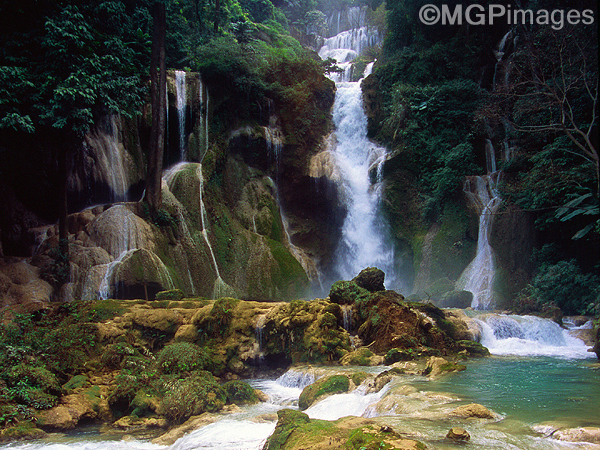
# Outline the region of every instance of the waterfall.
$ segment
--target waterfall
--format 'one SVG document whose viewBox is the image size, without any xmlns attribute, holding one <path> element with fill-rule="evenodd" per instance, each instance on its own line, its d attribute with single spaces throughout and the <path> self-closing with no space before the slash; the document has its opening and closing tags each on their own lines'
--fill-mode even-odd
<svg viewBox="0 0 600 450">
<path fill-rule="evenodd" d="M 202 171 L 202 166 L 203 165 L 199 164 L 196 172 L 199 182 L 199 201 L 200 215 L 202 230 L 202 235 L 207 245 L 210 254 L 217 279 L 221 278 L 218 266 L 208 235 L 208 218 L 203 200 L 203 191 L 204 181 Z"/>
<path fill-rule="evenodd" d="M 175 73 L 175 78 L 176 98 L 178 117 L 179 145 L 180 157 L 180 161 L 185 161 L 186 141 L 186 115 L 187 103 L 186 80 L 186 72 L 177 70 Z"/>
<path fill-rule="evenodd" d="M 336 164 L 340 170 L 341 182 L 347 208 L 347 214 L 342 229 L 342 237 L 336 253 L 335 269 L 339 279 L 351 279 L 365 267 L 376 266 L 386 273 L 387 284 L 393 285 L 396 280 L 393 248 L 387 241 L 386 225 L 379 215 L 380 198 L 378 185 L 372 185 L 370 179 L 371 171 L 382 173 L 380 166 L 386 158 L 386 150 L 371 143 L 367 137 L 367 120 L 363 107 L 361 82 L 347 82 L 352 59 L 365 47 L 376 43 L 379 35 L 376 30 L 362 27 L 343 32 L 326 40 L 319 53 L 322 58 L 333 57 L 345 68 L 345 75 L 333 77 L 337 88 L 333 111 L 333 118 L 335 126 L 336 142 L 332 151 Z"/>
<path fill-rule="evenodd" d="M 567 329 L 563 329 L 553 321 L 533 316 L 505 315 L 487 313 L 473 317 L 479 329 L 478 331 L 481 337 L 481 344 L 488 348 L 493 355 L 544 356 L 550 356 L 568 358 L 588 358 L 592 355 L 583 341 L 571 335 Z"/>
<path fill-rule="evenodd" d="M 276 173 L 276 182 L 279 183 L 279 178 L 281 166 L 281 158 L 283 147 L 283 134 L 278 124 L 278 119 L 273 110 L 273 103 L 271 99 L 268 99 L 269 121 L 269 125 L 263 128 L 268 151 L 271 157 L 275 159 Z"/>
<path fill-rule="evenodd" d="M 471 202 L 480 214 L 477 248 L 475 257 L 463 272 L 456 283 L 458 289 L 469 291 L 473 293 L 472 307 L 476 309 L 491 309 L 495 306 L 494 301 L 493 285 L 496 266 L 494 252 L 489 242 L 490 234 L 494 216 L 500 205 L 501 201 L 493 186 L 492 178 L 488 176 L 467 177 L 464 187 L 464 191 Z"/>
<path fill-rule="evenodd" d="M 343 318 L 343 327 L 346 331 L 350 332 L 351 331 L 352 323 L 352 305 L 340 305 L 342 310 Z"/>
<path fill-rule="evenodd" d="M 258 317 L 255 327 L 255 335 L 257 342 L 258 346 L 257 355 L 257 360 L 259 367 L 263 365 L 264 359 L 264 328 L 266 321 L 266 314 L 263 314 Z"/>
</svg>

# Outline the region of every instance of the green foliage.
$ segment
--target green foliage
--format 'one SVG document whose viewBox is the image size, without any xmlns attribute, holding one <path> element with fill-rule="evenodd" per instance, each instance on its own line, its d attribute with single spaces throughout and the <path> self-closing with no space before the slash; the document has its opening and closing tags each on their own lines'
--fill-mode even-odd
<svg viewBox="0 0 600 450">
<path fill-rule="evenodd" d="M 160 371 L 166 374 L 178 374 L 200 370 L 203 370 L 210 366 L 210 359 L 206 350 L 192 343 L 184 342 L 180 342 L 165 346 L 162 350 L 157 353 L 156 357 L 156 361 Z"/>
<path fill-rule="evenodd" d="M 477 173 L 482 170 L 475 164 L 473 125 L 476 111 L 485 95 L 483 91 L 473 82 L 468 80 L 456 80 L 434 86 L 430 85 L 422 87 L 404 84 L 396 84 L 387 103 L 386 116 L 383 122 L 379 137 L 393 144 L 402 144 L 406 158 L 410 158 L 411 164 L 407 169 L 414 173 L 419 181 L 419 187 L 422 193 L 427 195 L 425 206 L 425 216 L 434 218 L 439 214 L 441 204 L 456 194 L 461 189 L 461 181 L 465 175 Z M 391 169 L 384 169 L 384 178 L 392 176 Z"/>
<path fill-rule="evenodd" d="M 178 289 L 172 289 L 174 290 L 161 291 L 156 294 L 155 299 L 156 301 L 165 300 L 180 301 L 183 299 L 184 295 L 182 291 Z"/>
<path fill-rule="evenodd" d="M 21 363 L 0 374 L 6 383 L 6 387 L 4 391 L 6 397 L 11 400 L 38 409 L 48 409 L 57 404 L 58 400 L 57 394 L 61 391 L 58 381 L 55 375 L 43 367 L 30 365 L 26 363 Z"/>
<path fill-rule="evenodd" d="M 239 405 L 252 404 L 259 402 L 253 387 L 247 383 L 239 380 L 232 380 L 222 385 L 223 390 L 227 393 L 227 402 Z"/>
<path fill-rule="evenodd" d="M 198 415 L 204 412 L 215 412 L 220 410 L 225 405 L 227 398 L 227 394 L 219 385 L 214 382 L 209 381 L 203 376 L 193 375 L 182 380 L 176 380 L 169 385 L 162 400 L 161 406 L 167 416 L 173 421 L 180 422 L 185 420 L 193 415 Z"/>
<path fill-rule="evenodd" d="M 566 315 L 587 314 L 598 314 L 600 310 L 600 279 L 599 275 L 582 273 L 576 261 L 571 259 L 570 261 L 559 261 L 554 264 L 546 263 L 541 265 L 536 276 L 532 280 L 530 290 L 533 297 L 544 304 L 556 304 Z"/>
</svg>

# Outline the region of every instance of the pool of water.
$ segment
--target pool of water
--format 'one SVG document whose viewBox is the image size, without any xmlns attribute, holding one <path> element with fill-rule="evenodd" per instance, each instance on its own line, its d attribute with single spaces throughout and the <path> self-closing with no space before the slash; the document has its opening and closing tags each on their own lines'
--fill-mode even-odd
<svg viewBox="0 0 600 450">
<path fill-rule="evenodd" d="M 447 376 L 433 382 L 421 382 L 428 384 L 427 389 L 454 393 L 466 402 L 479 403 L 507 417 L 530 423 L 557 422 L 574 426 L 600 426 L 600 364 L 593 359 L 563 359 L 539 356 L 535 357 L 495 356 L 478 360 L 472 360 L 467 363 L 467 370 Z"/>
</svg>

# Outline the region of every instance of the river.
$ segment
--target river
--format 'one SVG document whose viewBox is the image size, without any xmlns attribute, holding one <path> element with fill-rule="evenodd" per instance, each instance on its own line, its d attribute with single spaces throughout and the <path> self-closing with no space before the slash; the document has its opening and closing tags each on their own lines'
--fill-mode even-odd
<svg viewBox="0 0 600 450">
<path fill-rule="evenodd" d="M 466 361 L 467 370 L 432 380 L 422 376 L 408 375 L 396 377 L 378 393 L 365 394 L 361 387 L 350 393 L 331 396 L 313 405 L 305 412 L 312 418 L 332 420 L 349 415 L 368 417 L 392 426 L 395 431 L 425 443 L 428 449 L 447 450 L 457 446 L 443 438 L 452 426 L 462 426 L 472 435 L 468 448 L 480 450 L 501 449 L 543 450 L 552 449 L 598 449 L 593 444 L 561 442 L 548 436 L 554 428 L 600 427 L 600 366 L 581 340 L 571 339 L 567 331 L 546 320 L 517 316 L 492 315 L 488 313 L 475 313 L 484 315 L 474 319 L 493 324 L 489 328 L 495 331 L 491 357 Z M 221 416 L 220 420 L 189 433 L 170 446 L 156 445 L 147 440 L 138 440 L 120 435 L 102 435 L 96 431 L 54 435 L 45 440 L 0 446 L 1 450 L 145 450 L 158 449 L 181 450 L 209 449 L 216 450 L 260 450 L 275 426 L 275 413 L 282 408 L 297 408 L 297 401 L 302 389 L 320 376 L 341 371 L 366 370 L 376 374 L 389 368 L 384 366 L 368 367 L 293 368 L 277 379 L 250 379 L 251 384 L 269 395 L 269 402 L 243 408 L 242 412 Z M 457 406 L 478 402 L 498 414 L 497 420 L 452 419 L 450 414 Z M 522 324 L 531 333 L 525 337 L 518 326 L 505 326 L 513 321 Z M 515 342 L 528 343 L 533 350 L 527 356 Z"/>
</svg>

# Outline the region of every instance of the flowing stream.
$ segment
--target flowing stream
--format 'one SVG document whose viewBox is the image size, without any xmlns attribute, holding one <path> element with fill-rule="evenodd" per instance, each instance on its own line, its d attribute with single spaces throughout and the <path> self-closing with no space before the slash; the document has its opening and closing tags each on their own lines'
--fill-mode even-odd
<svg viewBox="0 0 600 450">
<path fill-rule="evenodd" d="M 369 418 L 392 427 L 407 437 L 423 441 L 429 449 L 447 450 L 456 448 L 456 444 L 446 441 L 444 437 L 450 427 L 462 426 L 472 435 L 468 447 L 475 450 L 506 449 L 541 450 L 592 449 L 591 444 L 562 442 L 549 436 L 556 427 L 600 426 L 598 415 L 600 392 L 599 370 L 582 350 L 586 347 L 574 340 L 565 339 L 563 329 L 551 325 L 543 318 L 534 326 L 527 318 L 520 332 L 518 326 L 506 325 L 513 320 L 522 320 L 511 316 L 497 316 L 493 322 L 489 317 L 480 316 L 477 320 L 488 323 L 500 348 L 525 329 L 538 328 L 546 341 L 545 350 L 539 350 L 536 357 L 523 356 L 518 352 L 468 361 L 467 370 L 432 380 L 416 375 L 397 376 L 379 392 L 368 392 L 366 384 L 349 393 L 330 396 L 318 402 L 305 411 L 313 419 L 333 420 L 350 415 Z M 243 408 L 239 413 L 222 415 L 214 422 L 189 433 L 170 446 L 155 445 L 146 440 L 122 439 L 122 435 L 101 435 L 96 432 L 79 432 L 74 434 L 53 436 L 43 441 L 2 445 L 0 449 L 25 450 L 45 449 L 50 450 L 119 450 L 123 449 L 144 450 L 158 449 L 181 450 L 209 449 L 214 450 L 260 450 L 275 427 L 275 413 L 282 408 L 296 409 L 298 398 L 303 388 L 322 376 L 342 372 L 366 371 L 374 375 L 388 368 L 387 367 L 337 367 L 321 368 L 301 367 L 290 370 L 277 379 L 250 379 L 251 384 L 268 395 L 270 401 Z M 499 415 L 495 420 L 470 420 L 451 418 L 450 413 L 459 406 L 473 402 L 483 404 Z"/>
</svg>

